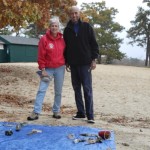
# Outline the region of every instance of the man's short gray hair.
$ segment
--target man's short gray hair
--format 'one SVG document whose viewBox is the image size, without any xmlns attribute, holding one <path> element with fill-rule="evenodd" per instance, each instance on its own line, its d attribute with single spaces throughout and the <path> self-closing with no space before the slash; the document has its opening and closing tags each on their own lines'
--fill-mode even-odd
<svg viewBox="0 0 150 150">
<path fill-rule="evenodd" d="M 80 11 L 79 7 L 75 6 L 71 6 L 73 7 L 70 7 L 70 14 L 72 11 L 76 11 L 80 12 Z"/>
</svg>

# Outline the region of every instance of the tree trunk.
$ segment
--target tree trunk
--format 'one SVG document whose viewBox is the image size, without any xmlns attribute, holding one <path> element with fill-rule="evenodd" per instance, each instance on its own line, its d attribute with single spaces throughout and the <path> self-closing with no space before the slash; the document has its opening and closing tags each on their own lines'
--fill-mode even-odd
<svg viewBox="0 0 150 150">
<path fill-rule="evenodd" d="M 97 61 L 98 59 L 98 64 L 101 64 L 101 55 L 99 54 L 98 58 Z"/>
<path fill-rule="evenodd" d="M 150 53 L 148 56 L 148 67 L 150 67 Z"/>
<path fill-rule="evenodd" d="M 147 38 L 147 42 L 146 55 L 145 66 L 148 66 L 149 64 L 150 58 L 149 60 L 150 50 L 150 40 L 149 33 L 148 31 Z M 149 26 L 150 26 L 150 25 L 149 24 Z M 148 28 L 149 30 L 149 27 Z"/>
<path fill-rule="evenodd" d="M 148 46 L 146 49 L 146 57 L 145 62 L 145 66 L 147 66 L 148 62 Z"/>
<path fill-rule="evenodd" d="M 148 42 L 147 55 L 147 66 L 150 66 L 150 38 L 148 38 Z"/>
</svg>

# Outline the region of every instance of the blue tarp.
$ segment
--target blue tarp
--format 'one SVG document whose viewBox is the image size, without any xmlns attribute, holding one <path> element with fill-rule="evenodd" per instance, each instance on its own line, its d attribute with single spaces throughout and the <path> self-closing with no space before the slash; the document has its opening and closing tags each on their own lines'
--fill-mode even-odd
<svg viewBox="0 0 150 150">
<path fill-rule="evenodd" d="M 16 124 L 18 123 L 4 122 L 0 122 L 0 150 L 109 150 L 116 150 L 115 142 L 114 137 L 114 133 L 115 132 L 111 131 L 111 136 L 109 140 L 103 140 L 102 143 L 91 144 L 89 145 L 87 141 L 74 144 L 74 139 L 70 139 L 69 140 L 68 135 L 73 135 L 74 138 L 85 139 L 90 137 L 84 137 L 79 134 L 85 133 L 92 134 L 98 134 L 98 132 L 102 130 L 101 129 L 82 126 L 56 126 L 40 125 L 28 124 L 23 126 L 20 131 L 16 131 Z M 34 129 L 42 131 L 41 133 L 37 133 L 29 135 L 28 134 Z M 13 134 L 11 136 L 7 136 L 5 135 L 5 131 L 10 131 L 8 130 L 12 130 Z"/>
</svg>

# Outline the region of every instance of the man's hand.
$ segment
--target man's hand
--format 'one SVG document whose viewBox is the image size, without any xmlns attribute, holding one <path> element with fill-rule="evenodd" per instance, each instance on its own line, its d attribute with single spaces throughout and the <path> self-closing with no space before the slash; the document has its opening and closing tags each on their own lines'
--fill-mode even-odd
<svg viewBox="0 0 150 150">
<path fill-rule="evenodd" d="M 67 72 L 71 72 L 71 70 L 69 64 L 66 64 L 66 70 Z"/>
<path fill-rule="evenodd" d="M 91 65 L 90 69 L 93 70 L 96 68 L 96 61 L 94 59 L 91 64 Z"/>
</svg>

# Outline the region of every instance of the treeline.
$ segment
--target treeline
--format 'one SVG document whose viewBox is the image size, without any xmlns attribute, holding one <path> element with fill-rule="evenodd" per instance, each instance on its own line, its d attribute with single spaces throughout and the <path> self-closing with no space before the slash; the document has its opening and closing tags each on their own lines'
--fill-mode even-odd
<svg viewBox="0 0 150 150">
<path fill-rule="evenodd" d="M 121 60 L 114 59 L 111 63 L 108 63 L 104 57 L 103 56 L 101 64 L 107 64 L 118 65 L 133 66 L 140 67 L 144 67 L 145 65 L 145 60 L 143 60 L 136 58 L 130 58 L 132 57 L 128 58 L 124 58 Z"/>
<path fill-rule="evenodd" d="M 53 16 L 59 16 L 63 26 L 65 26 L 69 19 L 68 15 L 70 6 L 77 5 L 77 0 L 44 0 L 38 1 L 40 0 L 0 0 L 0 21 L 1 19 L 0 28 L 0 34 L 11 35 L 21 36 L 23 35 L 27 37 L 34 37 L 38 38 L 41 34 L 45 33 L 46 30 L 49 26 L 49 19 Z M 108 8 L 106 5 L 105 1 L 100 2 L 84 3 L 81 6 L 82 13 L 81 14 L 81 20 L 89 22 L 94 29 L 96 34 L 96 38 L 100 49 L 99 52 L 99 56 L 98 62 L 100 63 L 103 55 L 107 56 L 107 63 L 111 63 L 118 59 L 118 62 L 122 62 L 126 58 L 126 54 L 121 52 L 120 48 L 122 43 L 123 43 L 123 39 L 118 36 L 118 32 L 119 33 L 125 30 L 125 28 L 117 22 L 115 20 L 118 10 L 112 7 Z M 138 8 L 135 17 L 131 22 L 131 28 L 127 30 L 127 36 L 130 40 L 130 44 L 137 44 L 137 46 L 143 47 L 143 50 L 147 49 L 146 50 L 145 66 L 150 66 L 150 16 L 150 2 L 146 0 L 148 8 L 147 10 L 141 7 Z"/>
</svg>

